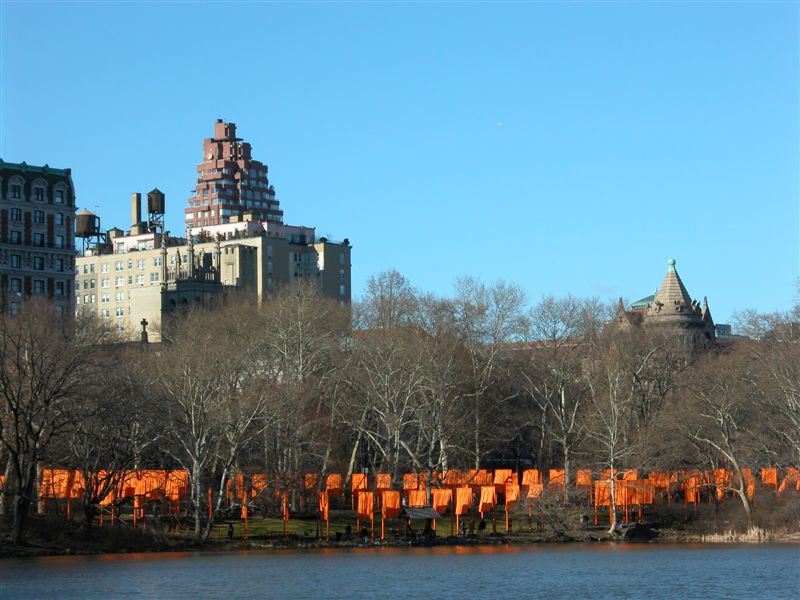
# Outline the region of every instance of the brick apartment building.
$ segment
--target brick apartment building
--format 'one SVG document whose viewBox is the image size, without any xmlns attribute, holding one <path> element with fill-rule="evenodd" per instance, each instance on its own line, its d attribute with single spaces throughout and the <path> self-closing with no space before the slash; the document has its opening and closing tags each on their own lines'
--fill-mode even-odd
<svg viewBox="0 0 800 600">
<path fill-rule="evenodd" d="M 48 298 L 54 301 L 57 312 L 67 315 L 72 313 L 72 306 L 75 258 L 73 242 L 73 224 L 75 212 L 75 196 L 70 170 L 8 162 L 0 161 L 0 310 L 15 314 L 26 298 L 34 295 Z"/>
</svg>

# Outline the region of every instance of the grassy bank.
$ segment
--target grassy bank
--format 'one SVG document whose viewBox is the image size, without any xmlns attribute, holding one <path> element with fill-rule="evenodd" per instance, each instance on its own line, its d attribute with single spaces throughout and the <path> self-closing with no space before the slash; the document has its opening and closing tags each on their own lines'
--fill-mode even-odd
<svg viewBox="0 0 800 600">
<path fill-rule="evenodd" d="M 9 543 L 10 517 L 0 517 L 0 557 L 142 552 L 187 551 L 214 551 L 280 548 L 349 547 L 363 545 L 405 546 L 432 542 L 423 536 L 424 521 L 412 521 L 413 532 L 407 531 L 405 519 L 386 520 L 384 541 L 380 541 L 380 521 L 376 520 L 371 532 L 369 522 L 357 524 L 351 511 L 332 511 L 328 540 L 324 524 L 313 515 L 292 517 L 284 533 L 284 523 L 281 519 L 257 516 L 248 520 L 246 532 L 243 521 L 237 518 L 220 521 L 214 525 L 210 539 L 202 542 L 194 539 L 189 522 L 181 522 L 177 531 L 169 531 L 170 523 L 152 521 L 136 528 L 126 521 L 95 527 L 87 537 L 79 520 L 68 520 L 62 515 L 32 515 L 25 545 L 13 545 Z M 556 513 L 529 517 L 524 513 L 512 513 L 512 531 L 506 533 L 503 513 L 498 513 L 496 522 L 487 516 L 485 529 L 480 530 L 480 519 L 473 519 L 466 536 L 456 536 L 455 525 L 449 517 L 437 519 L 435 543 L 455 545 L 650 541 L 724 543 L 759 542 L 800 542 L 800 528 L 793 512 L 800 508 L 783 504 L 774 507 L 762 506 L 757 523 L 746 526 L 736 505 L 702 505 L 697 510 L 677 505 L 657 507 L 646 514 L 644 526 L 624 528 L 621 535 L 608 535 L 607 514 L 600 513 L 600 523 L 595 527 L 593 513 L 588 513 L 590 526 L 580 528 L 581 515 L 587 509 L 558 509 Z M 360 527 L 367 527 L 367 544 L 362 543 Z"/>
</svg>

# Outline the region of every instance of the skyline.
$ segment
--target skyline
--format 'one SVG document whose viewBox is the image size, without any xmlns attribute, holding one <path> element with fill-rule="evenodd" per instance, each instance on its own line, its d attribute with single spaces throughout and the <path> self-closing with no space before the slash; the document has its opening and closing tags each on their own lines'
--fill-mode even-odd
<svg viewBox="0 0 800 600">
<path fill-rule="evenodd" d="M 129 193 L 159 187 L 167 196 L 167 229 L 179 233 L 203 144 L 218 117 L 236 123 L 240 136 L 253 145 L 253 157 L 267 164 L 287 223 L 317 227 L 317 234 L 353 242 L 353 296 L 361 296 L 368 276 L 395 267 L 419 288 L 447 296 L 456 277 L 471 274 L 489 283 L 499 277 L 522 285 L 534 303 L 544 294 L 588 296 L 635 301 L 652 293 L 661 282 L 671 257 L 693 299 L 707 296 L 715 322 L 728 322 L 737 309 L 786 310 L 794 300 L 800 261 L 798 198 L 798 5 L 790 3 L 626 4 L 232 4 L 109 4 L 1 2 L 0 7 L 0 159 L 72 169 L 79 206 L 100 214 L 103 228 L 129 227 Z M 234 36 L 218 10 L 234 15 Z"/>
</svg>

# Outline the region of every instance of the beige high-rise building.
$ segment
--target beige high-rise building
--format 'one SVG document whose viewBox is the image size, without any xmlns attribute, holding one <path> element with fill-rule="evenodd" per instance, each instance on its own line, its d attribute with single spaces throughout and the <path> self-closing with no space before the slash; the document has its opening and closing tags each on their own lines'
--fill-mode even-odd
<svg viewBox="0 0 800 600">
<path fill-rule="evenodd" d="M 314 238 L 313 229 L 282 226 L 283 232 L 270 231 L 261 223 L 250 221 L 228 226 L 228 230 L 212 237 L 192 231 L 188 240 L 168 237 L 159 232 L 122 236 L 118 230 L 110 230 L 106 243 L 94 245 L 77 258 L 76 310 L 91 311 L 108 324 L 108 329 L 120 332 L 129 340 L 140 339 L 143 319 L 147 321 L 150 341 L 158 341 L 160 327 L 166 315 L 182 307 L 211 304 L 220 293 L 235 290 L 250 294 L 259 301 L 267 300 L 279 287 L 301 280 L 315 280 L 321 294 L 343 303 L 350 303 L 350 273 L 351 247 L 348 241 L 337 242 Z"/>
</svg>

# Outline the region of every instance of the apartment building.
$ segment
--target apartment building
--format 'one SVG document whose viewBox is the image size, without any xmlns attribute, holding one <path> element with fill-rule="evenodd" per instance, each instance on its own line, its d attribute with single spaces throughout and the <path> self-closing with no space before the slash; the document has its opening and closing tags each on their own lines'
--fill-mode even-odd
<svg viewBox="0 0 800 600">
<path fill-rule="evenodd" d="M 283 215 L 273 187 L 268 180 L 268 166 L 251 157 L 251 145 L 236 136 L 236 125 L 218 119 L 214 126 L 214 137 L 204 139 L 202 160 L 197 166 L 196 188 L 185 210 L 185 220 L 187 227 L 197 227 L 229 223 L 237 218 L 241 219 L 248 213 L 253 220 L 283 223 Z"/>
<path fill-rule="evenodd" d="M 302 280 L 315 282 L 321 294 L 345 304 L 350 304 L 351 281 L 350 276 L 351 247 L 348 240 L 334 241 L 316 237 L 314 228 L 285 225 L 267 221 L 240 221 L 232 223 L 189 229 L 185 238 L 170 237 L 157 229 L 149 231 L 143 222 L 135 223 L 127 233 L 117 229 L 110 229 L 99 243 L 90 244 L 77 259 L 76 310 L 90 311 L 103 321 L 109 331 L 114 330 L 131 340 L 140 339 L 145 321 L 150 341 L 160 341 L 160 327 L 169 316 L 182 308 L 215 303 L 221 294 L 232 291 L 249 294 L 258 301 L 266 301 L 280 287 Z M 140 201 L 140 194 L 133 194 L 132 205 Z"/>
<path fill-rule="evenodd" d="M 34 166 L 23 163 L 11 163 L 0 160 L 0 310 L 15 314 L 26 298 L 35 295 L 52 299 L 59 314 L 72 315 L 72 306 L 75 258 L 73 247 L 73 224 L 75 213 L 75 195 L 70 169 L 58 169 L 47 166 Z"/>
</svg>

